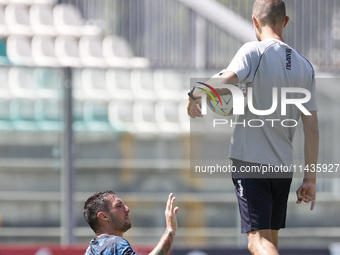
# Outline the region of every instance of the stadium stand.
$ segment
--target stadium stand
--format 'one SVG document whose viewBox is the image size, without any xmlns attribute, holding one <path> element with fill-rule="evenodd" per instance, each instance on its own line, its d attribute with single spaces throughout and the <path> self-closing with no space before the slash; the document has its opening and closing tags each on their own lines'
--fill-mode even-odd
<svg viewBox="0 0 340 255">
<path fill-rule="evenodd" d="M 180 115 L 184 108 L 178 107 L 180 106 L 177 101 L 167 100 L 161 100 L 159 101 L 158 101 L 155 107 L 155 114 L 156 122 L 157 122 L 159 126 L 160 132 L 165 133 L 170 133 L 176 135 L 189 132 L 187 128 L 186 130 L 181 124 Z"/>
<path fill-rule="evenodd" d="M 137 125 L 135 125 L 133 117 L 133 103 L 131 99 L 129 100 L 122 100 L 116 99 L 118 100 L 112 100 L 109 105 L 109 120 L 110 124 L 114 127 L 115 130 L 123 132 L 127 132 L 132 133 L 136 131 L 137 131 Z"/>
<path fill-rule="evenodd" d="M 53 10 L 50 6 L 40 5 L 32 5 L 30 9 L 29 18 L 30 16 L 30 23 L 32 27 L 34 34 L 36 35 L 57 36 L 57 30 L 53 22 Z"/>
<path fill-rule="evenodd" d="M 61 113 L 62 106 L 62 102 L 60 99 L 56 98 L 39 98 L 36 100 L 35 107 L 35 120 L 37 124 L 37 128 L 38 130 L 47 131 L 60 131 L 62 128 L 62 111 Z"/>
<path fill-rule="evenodd" d="M 67 36 L 99 36 L 102 32 L 100 28 L 96 26 L 92 26 L 84 24 L 84 21 L 81 15 L 80 10 L 71 4 L 59 4 L 54 7 L 53 11 L 53 15 L 54 25 L 56 26 L 58 33 Z"/>
<path fill-rule="evenodd" d="M 140 95 L 138 92 L 133 89 L 134 84 L 135 86 L 135 81 L 132 80 L 132 76 L 131 72 L 134 72 L 129 69 L 117 69 L 109 68 L 106 72 L 105 82 L 107 91 L 112 99 L 131 100 L 136 97 Z"/>
<path fill-rule="evenodd" d="M 58 2 L 56 1 L 58 0 L 0 0 L 0 4 L 6 5 L 7 4 L 15 4 L 31 6 L 32 5 L 49 5 L 51 6 Z"/>
<path fill-rule="evenodd" d="M 1 4 L 0 7 L 0 35 L 3 37 L 5 37 L 9 35 L 8 27 L 7 26 L 5 20 L 5 13 L 4 8 Z"/>
<path fill-rule="evenodd" d="M 135 57 L 133 53 L 131 48 L 128 43 L 124 38 L 116 36 L 106 36 L 103 40 L 103 53 L 104 57 L 109 65 L 113 67 L 119 67 L 142 68 L 150 67 L 150 63 L 148 59 L 139 57 Z"/>
<path fill-rule="evenodd" d="M 184 100 L 188 98 L 186 98 L 188 87 L 188 79 L 186 79 L 185 74 L 182 72 L 177 72 L 174 70 L 170 70 L 162 69 L 164 70 L 159 70 L 155 71 L 154 75 L 155 77 L 155 84 L 158 84 L 154 87 L 159 98 L 176 100 Z"/>
<path fill-rule="evenodd" d="M 1 99 L 3 98 L 7 98 L 11 97 L 11 94 L 8 83 L 8 68 L 4 67 L 1 67 L 0 70 L 0 91 Z"/>
<path fill-rule="evenodd" d="M 160 84 L 155 81 L 155 78 L 154 71 L 149 69 L 135 69 L 131 71 L 131 89 L 133 93 L 134 98 L 149 100 L 154 100 L 158 95 L 156 91 L 157 88 Z"/>
<path fill-rule="evenodd" d="M 7 39 L 7 54 L 10 61 L 12 63 L 15 65 L 31 66 L 35 65 L 31 50 L 31 41 L 28 37 L 14 35 L 10 35 Z"/>
<path fill-rule="evenodd" d="M 31 53 L 33 58 L 36 65 L 41 66 L 57 67 L 61 65 L 56 55 L 55 45 L 55 41 L 52 37 L 44 36 L 34 36 L 31 42 Z"/>
<path fill-rule="evenodd" d="M 109 82 L 110 81 L 106 82 L 106 74 L 107 70 L 103 69 L 83 68 L 81 74 L 81 78 L 82 82 L 81 82 L 84 93 L 85 94 L 87 98 L 99 99 L 104 101 L 108 101 L 112 98 L 110 94 L 108 91 L 109 86 Z"/>
<path fill-rule="evenodd" d="M 36 93 L 36 89 L 37 89 L 34 77 L 34 71 L 35 70 L 22 67 L 13 67 L 9 69 L 8 79 L 9 87 L 13 96 L 16 98 L 32 98 L 32 99 L 36 98 L 37 94 Z"/>
<path fill-rule="evenodd" d="M 24 5 L 20 5 L 10 4 L 6 6 L 5 11 L 5 21 L 7 25 L 8 23 L 8 28 L 11 35 L 27 36 L 31 36 L 33 35 L 33 31 L 29 20 L 29 8 Z"/>
<path fill-rule="evenodd" d="M 56 38 L 55 45 L 55 50 L 56 55 L 60 62 L 63 66 L 80 67 L 82 66 L 81 57 L 80 59 L 78 41 L 77 39 L 72 37 L 67 37 L 59 36 Z"/>
<path fill-rule="evenodd" d="M 1 103 L 0 112 L 0 129 L 1 131 L 5 130 L 9 130 L 13 129 L 11 122 L 11 99 L 5 97 L 0 99 L 0 105 Z M 2 91 L 4 90 L 2 89 L 1 89 Z"/>
<path fill-rule="evenodd" d="M 79 67 L 83 66 L 125 68 L 144 68 L 150 65 L 149 61 L 145 58 L 135 57 L 128 43 L 122 38 L 115 36 L 107 36 L 103 38 L 102 28 L 95 26 L 86 24 L 81 15 L 80 11 L 74 6 L 70 4 L 58 4 L 54 6 L 53 1 L 47 2 L 18 1 L 16 2 L 4 2 L 0 7 L 0 26 L 1 36 L 6 38 L 8 56 L 12 64 L 28 66 L 68 66 Z"/>
<path fill-rule="evenodd" d="M 86 37 L 84 36 L 80 38 L 79 43 L 79 54 L 81 59 L 84 66 L 107 67 L 107 64 L 103 56 L 102 41 L 102 39 L 100 38 Z"/>
<path fill-rule="evenodd" d="M 84 105 L 84 120 L 87 126 L 87 129 L 91 131 L 99 132 L 106 131 L 112 131 L 112 127 L 109 122 L 108 117 L 108 106 L 109 102 L 108 101 L 96 100 L 87 100 Z"/>
</svg>

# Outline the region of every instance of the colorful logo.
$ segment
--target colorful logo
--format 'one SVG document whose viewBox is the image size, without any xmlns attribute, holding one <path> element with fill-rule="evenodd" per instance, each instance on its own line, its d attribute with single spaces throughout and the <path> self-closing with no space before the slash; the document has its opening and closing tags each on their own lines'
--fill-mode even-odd
<svg viewBox="0 0 340 255">
<path fill-rule="evenodd" d="M 211 86 L 202 82 L 196 82 L 199 84 L 207 87 L 216 95 L 219 100 L 219 101 L 222 106 L 222 101 L 219 95 L 215 89 Z M 203 88 L 199 87 L 197 87 L 197 88 L 202 90 L 208 94 L 212 99 L 214 102 L 216 106 L 217 104 L 217 103 L 214 96 L 213 96 L 211 92 Z"/>
</svg>

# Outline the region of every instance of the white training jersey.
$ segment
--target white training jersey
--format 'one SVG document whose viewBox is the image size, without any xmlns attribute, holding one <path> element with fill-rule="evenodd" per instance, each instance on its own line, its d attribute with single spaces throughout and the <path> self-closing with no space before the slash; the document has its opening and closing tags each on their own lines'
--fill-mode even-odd
<svg viewBox="0 0 340 255">
<path fill-rule="evenodd" d="M 316 111 L 317 107 L 315 97 L 315 88 L 314 71 L 312 65 L 296 51 L 283 42 L 275 39 L 268 39 L 263 41 L 245 43 L 237 53 L 227 68 L 221 71 L 222 73 L 228 71 L 235 73 L 237 75 L 239 83 L 246 84 L 253 89 L 253 105 L 256 110 L 267 110 L 271 108 L 273 103 L 272 88 L 277 88 L 278 99 L 276 111 L 269 115 L 256 115 L 249 111 L 247 106 L 244 115 L 239 115 L 235 121 L 235 127 L 232 138 L 230 148 L 230 158 L 251 162 L 265 164 L 270 164 L 276 166 L 285 165 L 289 165 L 293 163 L 293 151 L 292 142 L 296 127 L 291 127 L 296 123 L 290 120 L 299 121 L 302 112 L 294 105 L 288 104 L 286 108 L 286 116 L 282 115 L 281 102 L 281 88 L 285 87 L 292 88 L 303 88 L 311 91 L 311 99 L 302 105 L 309 111 Z M 306 96 L 302 93 L 287 93 L 287 98 L 303 98 Z"/>
</svg>

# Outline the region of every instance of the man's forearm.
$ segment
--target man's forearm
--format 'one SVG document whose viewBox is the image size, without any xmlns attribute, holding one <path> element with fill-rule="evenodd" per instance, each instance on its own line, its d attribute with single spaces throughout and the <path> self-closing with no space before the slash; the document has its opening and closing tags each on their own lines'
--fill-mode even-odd
<svg viewBox="0 0 340 255">
<path fill-rule="evenodd" d="M 316 112 L 313 112 L 312 116 L 307 117 L 305 116 L 304 124 L 305 142 L 304 146 L 305 162 L 306 168 L 311 171 L 305 171 L 304 176 L 304 180 L 308 180 L 312 181 L 316 179 L 316 167 L 318 158 L 319 138 L 319 134 L 317 117 Z"/>
<path fill-rule="evenodd" d="M 304 181 L 316 181 L 316 170 L 318 155 L 318 141 L 319 140 L 311 142 L 310 140 L 309 142 L 305 141 L 305 161 L 306 169 L 309 169 L 304 172 Z"/>
<path fill-rule="evenodd" d="M 171 231 L 170 230 L 166 230 L 164 234 L 162 236 L 156 247 L 148 254 L 151 255 L 165 255 L 169 254 L 172 244 L 173 243 L 175 234 Z"/>
<path fill-rule="evenodd" d="M 312 202 L 311 203 L 310 211 L 314 209 L 316 201 L 316 166 L 318 158 L 319 136 L 318 123 L 317 112 L 312 110 L 311 115 L 306 116 L 305 114 L 301 116 L 303 124 L 303 128 L 305 137 L 305 142 L 304 146 L 306 170 L 304 172 L 304 177 L 303 182 L 296 192 L 297 196 L 297 200 L 296 203 L 300 205 L 303 200 L 306 203 Z"/>
</svg>

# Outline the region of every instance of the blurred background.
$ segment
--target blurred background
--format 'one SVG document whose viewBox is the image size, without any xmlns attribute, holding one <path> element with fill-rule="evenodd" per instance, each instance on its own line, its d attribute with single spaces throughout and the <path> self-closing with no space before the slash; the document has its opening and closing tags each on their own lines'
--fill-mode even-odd
<svg viewBox="0 0 340 255">
<path fill-rule="evenodd" d="M 186 113 L 187 94 L 191 78 L 207 78 L 226 67 L 241 45 L 255 39 L 251 21 L 253 0 L 25 0 L 0 0 L 0 247 L 1 254 L 14 254 L 15 249 L 33 249 L 36 254 L 57 254 L 66 251 L 46 249 L 36 251 L 38 247 L 80 247 L 77 251 L 69 249 L 72 253 L 82 254 L 94 235 L 83 219 L 82 210 L 84 201 L 95 192 L 111 189 L 130 207 L 133 226 L 125 236 L 133 246 L 142 253 L 157 243 L 164 230 L 164 207 L 169 192 L 175 193 L 180 210 L 178 218 L 180 228 L 176 237 L 174 254 L 187 254 L 192 249 L 200 249 L 207 254 L 246 254 L 246 237 L 240 234 L 238 210 L 231 180 L 227 178 L 193 178 L 190 174 L 190 148 L 194 141 L 214 150 L 214 146 L 190 130 L 190 120 Z M 336 0 L 286 0 L 287 13 L 291 18 L 284 35 L 286 42 L 295 48 L 311 61 L 316 69 L 321 139 L 319 162 L 326 164 L 339 164 L 339 110 L 340 30 L 340 2 Z M 318 181 L 318 202 L 314 211 L 310 213 L 308 205 L 295 206 L 295 191 L 301 180 L 293 180 L 289 203 L 286 229 L 281 231 L 280 245 L 283 249 L 292 249 L 281 254 L 329 254 L 329 247 L 340 241 L 340 187 L 338 178 L 323 178 Z M 303 139 L 299 128 L 295 141 L 295 161 L 303 164 Z"/>
</svg>

